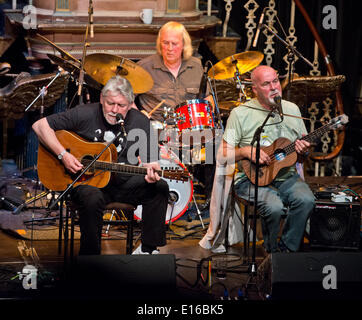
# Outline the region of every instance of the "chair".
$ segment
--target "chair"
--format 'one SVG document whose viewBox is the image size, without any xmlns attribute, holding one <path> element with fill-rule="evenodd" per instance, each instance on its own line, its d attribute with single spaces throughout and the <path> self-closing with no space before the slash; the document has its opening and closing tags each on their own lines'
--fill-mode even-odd
<svg viewBox="0 0 362 320">
<path fill-rule="evenodd" d="M 243 216 L 244 218 L 242 222 L 243 224 L 243 237 L 244 235 L 243 244 L 244 249 L 245 260 L 248 260 L 249 256 L 250 242 L 250 238 L 249 233 L 250 229 L 247 227 L 251 224 L 250 228 L 254 231 L 254 226 L 252 225 L 254 216 L 254 201 L 249 201 L 243 198 L 239 197 L 232 187 L 232 193 L 233 201 L 237 202 L 240 208 L 241 204 L 244 208 L 244 212 Z M 261 216 L 257 213 L 256 220 L 256 237 L 259 239 L 263 239 L 263 235 L 260 223 Z M 283 224 L 288 212 L 288 207 L 283 208 L 284 213 L 282 215 L 282 220 L 280 226 L 280 231 L 279 235 L 281 235 Z M 251 218 L 250 223 L 248 222 Z"/>
<path fill-rule="evenodd" d="M 63 204 L 60 205 L 59 235 L 58 244 L 58 253 L 61 254 L 62 242 L 62 235 L 64 232 L 64 261 L 66 265 L 68 257 L 68 246 L 69 248 L 69 254 L 71 261 L 74 255 L 74 231 L 75 219 L 77 218 L 79 207 L 70 200 L 66 200 L 66 212 L 65 216 L 64 231 L 63 228 Z M 126 250 L 126 254 L 131 254 L 133 249 L 133 229 L 135 223 L 134 216 L 135 206 L 127 203 L 113 202 L 108 204 L 105 208 L 105 210 L 110 210 L 114 213 L 117 212 L 119 216 L 122 216 L 126 219 L 107 221 L 103 221 L 103 224 L 108 225 L 126 225 L 127 227 Z M 69 233 L 69 220 L 70 222 L 70 236 Z"/>
<path fill-rule="evenodd" d="M 243 205 L 244 209 L 243 215 L 241 209 L 240 211 L 243 217 L 242 221 L 243 225 L 243 238 L 244 236 L 243 243 L 244 259 L 246 262 L 249 258 L 250 240 L 249 232 L 250 233 L 249 225 L 252 230 L 254 230 L 254 226 L 249 224 L 253 222 L 254 208 L 254 202 L 246 200 L 238 196 L 234 190 L 233 191 L 232 195 L 233 197 L 233 201 L 234 201 L 238 204 L 239 208 Z M 256 218 L 257 220 L 256 233 L 258 238 L 262 238 L 262 233 L 260 232 L 260 228 L 258 228 L 258 222 L 260 222 L 260 217 L 258 214 Z M 249 219 L 251 219 L 250 221 L 249 223 Z"/>
<path fill-rule="evenodd" d="M 111 225 L 109 224 L 115 225 L 113 224 L 119 225 L 123 224 L 127 225 L 126 251 L 126 254 L 131 254 L 133 250 L 133 229 L 135 220 L 134 219 L 134 212 L 136 209 L 136 207 L 128 203 L 112 202 L 107 205 L 105 209 L 108 210 L 112 210 L 112 215 L 116 212 L 121 216 L 122 212 L 125 218 L 124 220 L 106 221 L 104 221 L 104 225 L 105 224 Z"/>
</svg>

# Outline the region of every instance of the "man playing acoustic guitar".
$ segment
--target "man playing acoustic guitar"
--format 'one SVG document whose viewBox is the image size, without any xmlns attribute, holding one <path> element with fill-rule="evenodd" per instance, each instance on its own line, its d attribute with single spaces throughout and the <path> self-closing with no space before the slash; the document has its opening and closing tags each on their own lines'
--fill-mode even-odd
<svg viewBox="0 0 362 320">
<path fill-rule="evenodd" d="M 235 162 L 242 161 L 242 167 L 235 177 L 235 190 L 240 197 L 253 201 L 255 188 L 253 182 L 251 171 L 256 161 L 256 148 L 251 146 L 255 131 L 260 127 L 266 118 L 269 111 L 278 109 L 276 104 L 280 101 L 279 112 L 275 112 L 274 116 L 269 119 L 260 137 L 261 150 L 259 164 L 265 171 L 260 178 L 258 193 L 258 211 L 262 219 L 262 228 L 265 248 L 267 252 L 288 251 L 298 251 L 304 234 L 306 222 L 314 205 L 314 195 L 308 186 L 299 176 L 294 165 L 295 161 L 288 165 L 283 167 L 278 166 L 278 161 L 283 159 L 283 154 L 273 154 L 266 152 L 264 147 L 270 146 L 274 142 L 282 137 L 294 142 L 295 151 L 300 161 L 307 153 L 310 143 L 301 139 L 307 132 L 299 110 L 298 106 L 290 102 L 280 99 L 282 92 L 277 72 L 269 66 L 259 66 L 253 70 L 251 77 L 252 81 L 252 89 L 257 97 L 233 109 L 229 116 L 223 139 L 223 149 L 224 155 L 233 154 Z M 281 238 L 279 244 L 277 239 L 280 227 L 281 216 L 285 207 L 289 207 Z M 268 182 L 264 176 L 271 177 Z M 266 171 L 271 171 L 270 176 Z"/>
<path fill-rule="evenodd" d="M 85 165 L 72 152 L 72 144 L 68 148 L 61 143 L 57 137 L 57 131 L 62 130 L 72 131 L 86 141 L 95 142 L 111 141 L 113 137 L 118 136 L 114 143 L 116 151 L 116 162 L 135 165 L 138 157 L 142 162 L 142 166 L 146 167 L 144 175 L 116 174 L 112 175 L 108 184 L 103 188 L 91 185 L 92 180 L 87 184 L 80 184 L 71 190 L 71 199 L 80 207 L 79 214 L 79 219 L 81 234 L 79 254 L 101 254 L 101 237 L 103 222 L 103 212 L 106 205 L 111 202 L 125 202 L 135 205 L 143 205 L 141 245 L 132 253 L 137 254 L 155 254 L 159 252 L 156 247 L 166 245 L 165 222 L 169 191 L 167 182 L 160 177 L 156 170 L 160 169 L 157 159 L 159 153 L 152 151 L 150 122 L 148 118 L 134 107 L 134 93 L 129 81 L 119 76 L 115 76 L 109 80 L 102 90 L 100 99 L 100 103 L 94 103 L 77 106 L 62 113 L 54 114 L 39 120 L 33 124 L 33 128 L 40 141 L 62 164 L 69 174 L 79 172 Z M 132 130 L 140 130 L 140 135 L 137 139 L 131 134 Z M 116 120 L 124 118 L 124 126 Z M 53 174 L 53 180 L 61 179 Z M 152 160 L 152 153 L 157 155 Z M 124 132 L 118 137 L 120 130 Z M 157 140 L 155 146 L 158 150 Z"/>
</svg>

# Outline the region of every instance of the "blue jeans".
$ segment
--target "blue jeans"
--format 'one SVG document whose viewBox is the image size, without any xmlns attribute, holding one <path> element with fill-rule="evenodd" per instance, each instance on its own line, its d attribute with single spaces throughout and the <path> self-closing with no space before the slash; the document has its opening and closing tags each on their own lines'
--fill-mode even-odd
<svg viewBox="0 0 362 320">
<path fill-rule="evenodd" d="M 270 185 L 258 188 L 258 212 L 262 219 L 262 227 L 265 249 L 269 252 L 274 252 L 278 251 L 278 244 L 277 239 L 280 227 L 281 218 L 284 213 L 285 206 L 289 208 L 283 229 L 281 240 L 286 247 L 291 251 L 298 251 L 303 237 L 306 224 L 310 214 L 314 207 L 315 203 L 315 199 L 314 195 L 307 184 L 300 179 L 299 175 L 296 173 L 283 182 L 274 182 Z M 236 183 L 235 188 L 235 192 L 242 198 L 253 202 L 255 194 L 255 186 L 246 178 Z M 249 195 L 249 187 L 250 189 L 250 198 Z"/>
</svg>

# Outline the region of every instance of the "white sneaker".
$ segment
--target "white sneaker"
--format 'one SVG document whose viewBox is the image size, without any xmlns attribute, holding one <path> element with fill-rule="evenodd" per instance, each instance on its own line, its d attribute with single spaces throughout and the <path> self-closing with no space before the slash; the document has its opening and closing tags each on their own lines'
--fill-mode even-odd
<svg viewBox="0 0 362 320">
<path fill-rule="evenodd" d="M 142 244 L 138 246 L 132 253 L 132 255 L 145 254 L 149 254 L 151 253 L 145 252 L 143 252 L 142 249 Z"/>
<path fill-rule="evenodd" d="M 137 249 L 135 249 L 132 253 L 132 255 L 143 254 L 149 254 L 151 253 L 142 251 L 142 244 L 138 246 Z M 160 253 L 159 250 L 153 250 L 151 254 L 154 255 L 154 254 L 158 254 Z"/>
<path fill-rule="evenodd" d="M 221 243 L 218 247 L 214 248 L 213 248 L 210 250 L 214 253 L 225 253 L 226 251 L 226 249 L 224 245 L 222 244 Z"/>
</svg>

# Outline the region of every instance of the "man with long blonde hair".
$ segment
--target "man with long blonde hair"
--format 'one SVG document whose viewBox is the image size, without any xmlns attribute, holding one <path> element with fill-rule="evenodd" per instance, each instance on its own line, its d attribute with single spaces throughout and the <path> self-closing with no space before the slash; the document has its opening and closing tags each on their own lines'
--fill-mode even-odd
<svg viewBox="0 0 362 320">
<path fill-rule="evenodd" d="M 191 38 L 184 25 L 178 22 L 170 21 L 165 24 L 160 28 L 156 42 L 157 53 L 138 62 L 153 78 L 154 84 L 151 90 L 138 96 L 140 108 L 149 113 L 164 100 L 163 105 L 153 112 L 151 116 L 153 120 L 163 121 L 164 106 L 170 108 L 172 114 L 176 108 L 187 101 L 205 97 L 199 97 L 200 85 L 204 70 L 200 59 L 194 56 Z M 215 166 L 210 164 L 204 164 L 195 168 L 194 176 L 198 177 L 205 186 L 205 192 L 206 200 L 201 209 L 207 209 L 210 200 Z M 211 96 L 204 98 L 212 103 Z"/>
<path fill-rule="evenodd" d="M 189 34 L 183 24 L 171 21 L 165 24 L 160 28 L 156 42 L 157 54 L 152 55 L 143 59 L 138 62 L 153 78 L 154 84 L 151 90 L 143 94 L 139 95 L 139 104 L 142 110 L 149 112 L 163 100 L 165 106 L 174 108 L 187 100 L 195 99 L 197 96 L 203 71 L 201 60 L 193 56 L 192 42 Z M 162 121 L 163 106 L 151 114 L 151 118 L 157 120 Z"/>
</svg>

